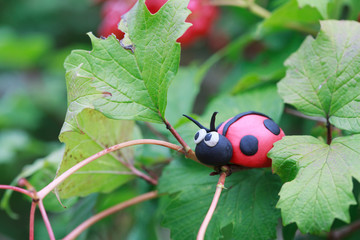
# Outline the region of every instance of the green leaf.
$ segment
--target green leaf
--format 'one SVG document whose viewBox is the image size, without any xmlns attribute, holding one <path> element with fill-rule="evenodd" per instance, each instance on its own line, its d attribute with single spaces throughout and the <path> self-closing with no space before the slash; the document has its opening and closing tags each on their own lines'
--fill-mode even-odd
<svg viewBox="0 0 360 240">
<path fill-rule="evenodd" d="M 86 98 L 91 100 L 85 106 L 78 102 L 78 97 L 72 98 L 70 104 L 74 103 L 70 115 L 69 125 L 73 125 L 73 115 L 78 113 L 85 108 L 94 108 L 110 118 L 115 119 L 129 119 L 162 123 L 164 117 L 167 99 L 167 91 L 171 81 L 177 72 L 180 58 L 180 44 L 175 41 L 185 32 L 189 25 L 185 20 L 190 12 L 187 8 L 188 1 L 178 0 L 170 0 L 154 15 L 150 13 L 142 0 L 128 12 L 121 25 L 126 31 L 126 38 L 131 41 L 134 52 L 125 49 L 113 35 L 105 39 L 100 39 L 89 33 L 93 47 L 92 51 L 74 50 L 65 62 L 65 67 L 68 73 L 67 78 L 68 88 L 71 96 L 78 96 L 77 89 L 81 89 L 83 94 L 79 100 Z M 76 86 L 70 85 L 75 82 Z"/>
<path fill-rule="evenodd" d="M 275 85 L 269 85 L 246 91 L 236 95 L 229 95 L 227 94 L 221 95 L 209 103 L 205 111 L 204 116 L 205 120 L 210 121 L 211 116 L 214 111 L 218 111 L 219 113 L 217 117 L 217 123 L 220 123 L 242 112 L 251 111 L 257 111 L 266 114 L 270 117 L 276 122 L 279 122 L 283 111 L 284 104 L 277 92 L 277 89 Z"/>
<path fill-rule="evenodd" d="M 200 82 L 195 80 L 197 79 L 195 77 L 198 72 L 198 68 L 195 64 L 190 66 L 184 67 L 179 68 L 179 71 L 169 88 L 168 95 L 169 93 L 168 106 L 166 112 L 167 119 L 173 126 L 177 123 L 182 116 L 182 114 L 189 114 L 192 110 L 194 105 L 195 99 L 199 91 L 200 86 Z"/>
<path fill-rule="evenodd" d="M 353 186 L 352 177 L 360 181 L 360 164 L 359 160 L 360 156 L 360 135 L 351 136 L 335 138 L 330 146 L 311 136 L 287 136 L 274 144 L 274 148 L 269 153 L 269 157 L 272 158 L 274 170 L 286 180 L 291 180 L 284 184 L 280 192 L 280 199 L 277 205 L 281 210 L 282 218 L 284 225 L 295 222 L 303 233 L 319 233 L 322 231 L 329 231 L 335 218 L 350 223 L 349 206 L 356 204 L 352 191 Z"/>
<path fill-rule="evenodd" d="M 318 11 L 312 7 L 306 6 L 300 8 L 296 0 L 290 0 L 272 12 L 271 16 L 263 22 L 263 26 L 267 28 L 275 27 L 286 28 L 290 27 L 295 28 L 304 25 L 306 26 L 312 24 L 318 24 L 318 21 L 322 18 Z"/>
<path fill-rule="evenodd" d="M 308 36 L 297 52 L 296 52 L 284 63 L 288 67 L 286 77 L 280 81 L 278 85 L 279 91 L 285 102 L 293 105 L 305 114 L 313 116 L 329 117 L 332 124 L 339 128 L 359 132 L 360 130 L 360 74 L 359 70 L 360 62 L 360 24 L 356 22 L 348 21 L 337 21 L 330 20 L 321 22 L 321 30 L 316 40 Z"/>
<path fill-rule="evenodd" d="M 17 34 L 10 28 L 0 27 L 0 70 L 6 68 L 19 70 L 20 69 L 28 69 L 36 67 L 43 59 L 46 53 L 50 52 L 53 43 L 50 37 L 44 34 L 28 34 L 24 36 L 24 34 L 21 35 Z"/>
<path fill-rule="evenodd" d="M 77 116 L 82 110 L 87 109 L 94 109 L 92 102 L 99 98 L 103 97 L 102 92 L 97 91 L 95 88 L 87 86 L 87 85 L 92 78 L 79 75 L 80 67 L 77 67 L 66 72 L 67 90 L 67 95 L 68 107 L 64 123 L 62 127 L 61 132 L 62 133 L 69 131 L 79 131 L 77 124 Z"/>
<path fill-rule="evenodd" d="M 89 109 L 85 109 L 77 116 L 76 121 L 80 132 L 63 132 L 60 136 L 60 140 L 66 144 L 66 148 L 64 156 L 57 174 L 58 176 L 77 163 L 110 146 L 132 139 L 134 125 L 134 121 L 118 120 L 112 120 L 107 118 L 95 110 Z M 77 171 L 60 185 L 56 190 L 60 197 L 67 198 L 73 196 L 84 196 L 96 192 L 109 192 L 133 178 L 131 172 L 119 161 L 130 162 L 133 160 L 133 150 L 128 148 L 105 155 L 96 160 Z"/>
<path fill-rule="evenodd" d="M 25 165 L 20 173 L 15 178 L 10 185 L 16 185 L 21 178 L 26 178 L 28 179 L 32 176 L 37 175 L 41 180 L 30 179 L 30 183 L 37 189 L 40 189 L 46 185 L 51 181 L 62 158 L 65 150 L 64 146 L 59 147 L 61 148 L 55 150 L 47 156 L 43 158 L 38 159 L 29 165 Z M 1 208 L 5 210 L 10 217 L 15 219 L 19 218 L 17 214 L 13 212 L 10 206 L 11 198 L 13 191 L 8 189 L 3 196 L 0 203 Z M 53 195 L 44 199 L 44 204 L 46 207 L 46 209 L 51 211 L 54 210 L 58 211 L 63 209 Z M 47 178 L 45 184 L 42 179 Z M 53 206 L 49 206 L 49 202 L 54 204 L 51 205 Z M 21 139 L 16 140 L 21 143 Z M 65 204 L 68 206 L 68 203 Z"/>
<path fill-rule="evenodd" d="M 16 158 L 17 154 L 17 152 L 22 150 L 27 147 L 30 143 L 30 137 L 25 131 L 17 130 L 4 130 L 0 132 L 0 164 L 2 164 L 10 162 Z"/>
<path fill-rule="evenodd" d="M 333 0 L 315 0 L 317 1 L 309 0 L 297 0 L 298 2 L 299 7 L 303 8 L 301 7 L 309 6 L 313 7 L 317 9 L 324 19 L 327 19 L 328 17 L 328 4 L 331 2 L 333 2 Z"/>
<path fill-rule="evenodd" d="M 226 178 L 225 187 L 220 197 L 218 205 L 208 228 L 205 239 L 220 239 L 222 229 L 232 224 L 232 239 L 272 239 L 276 238 L 276 227 L 280 213 L 275 209 L 280 183 L 278 177 L 263 169 L 245 171 L 237 172 Z M 161 193 L 166 193 L 170 194 L 168 203 L 163 211 L 163 226 L 170 228 L 172 239 L 195 239 L 198 231 L 211 203 L 219 176 L 209 176 L 211 169 L 207 168 L 187 159 L 173 161 L 166 169 L 161 177 L 158 188 Z"/>
</svg>

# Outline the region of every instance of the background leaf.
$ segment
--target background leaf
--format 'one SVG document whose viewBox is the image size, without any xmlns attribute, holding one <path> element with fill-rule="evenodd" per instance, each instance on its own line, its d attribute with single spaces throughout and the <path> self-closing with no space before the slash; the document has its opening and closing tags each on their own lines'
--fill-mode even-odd
<svg viewBox="0 0 360 240">
<path fill-rule="evenodd" d="M 335 21 L 329 20 L 321 22 L 321 30 L 316 40 L 310 37 L 306 39 L 298 51 L 291 56 L 285 63 L 288 68 L 286 76 L 283 80 L 278 83 L 279 91 L 280 95 L 284 98 L 285 102 L 293 105 L 305 114 L 315 116 L 330 117 L 330 122 L 339 128 L 359 132 L 360 130 L 360 73 L 358 67 L 360 63 L 360 43 L 358 40 L 360 37 L 360 23 L 349 21 Z"/>
<path fill-rule="evenodd" d="M 112 120 L 107 118 L 95 110 L 85 109 L 77 117 L 77 121 L 80 132 L 65 132 L 60 135 L 60 140 L 66 144 L 66 148 L 64 156 L 57 174 L 58 176 L 65 171 L 77 163 L 102 150 L 113 145 L 132 139 L 134 128 L 134 121 Z M 131 173 L 119 160 L 127 162 L 131 162 L 133 157 L 133 150 L 129 148 L 105 155 L 82 168 L 62 183 L 56 190 L 60 197 L 67 198 L 73 196 L 84 196 L 94 192 L 108 192 L 125 183 L 133 178 Z"/>
<path fill-rule="evenodd" d="M 226 179 L 225 186 L 221 196 L 216 210 L 211 221 L 206 234 L 206 239 L 220 239 L 221 235 L 221 229 L 228 226 L 232 226 L 232 239 L 271 239 L 276 237 L 276 233 L 275 229 L 278 221 L 279 213 L 275 208 L 275 204 L 278 198 L 277 194 L 280 187 L 280 183 L 278 177 L 263 169 L 253 169 L 234 173 Z M 209 207 L 213 197 L 219 176 L 209 176 L 211 169 L 204 167 L 197 163 L 184 159 L 174 161 L 167 167 L 160 180 L 159 185 L 159 192 L 170 194 L 169 201 L 162 213 L 164 218 L 162 224 L 166 227 L 170 228 L 172 239 L 195 239 L 197 233 Z"/>
<path fill-rule="evenodd" d="M 318 11 L 311 7 L 307 6 L 300 8 L 298 4 L 297 0 L 290 0 L 273 11 L 270 17 L 264 20 L 263 25 L 266 28 L 284 28 L 301 26 L 301 24 L 306 25 L 317 25 L 319 20 L 322 18 Z"/>
<path fill-rule="evenodd" d="M 352 191 L 353 186 L 352 177 L 360 181 L 360 164 L 358 160 L 360 157 L 360 135 L 352 135 L 354 136 L 341 137 L 334 139 L 330 146 L 315 138 L 308 136 L 288 136 L 279 141 L 274 144 L 274 148 L 270 151 L 269 156 L 273 161 L 273 165 L 276 172 L 281 176 L 285 176 L 285 180 L 291 180 L 282 186 L 280 193 L 280 199 L 276 207 L 281 208 L 282 220 L 285 225 L 295 222 L 303 233 L 319 233 L 322 231 L 329 231 L 332 224 L 335 218 L 350 223 L 349 206 L 356 204 Z M 295 179 L 293 178 L 297 169 L 298 171 Z M 286 173 L 290 170 L 292 174 Z"/>
<path fill-rule="evenodd" d="M 276 122 L 279 122 L 283 111 L 283 102 L 280 97 L 274 84 L 265 86 L 243 92 L 239 94 L 233 95 L 224 94 L 219 96 L 209 103 L 205 111 L 204 116 L 209 121 L 213 112 L 215 111 L 219 111 L 217 118 L 217 123 L 219 124 L 224 121 L 242 112 L 251 111 L 257 111 L 266 114 L 270 117 Z"/>
<path fill-rule="evenodd" d="M 130 39 L 133 46 L 134 52 L 124 49 L 113 35 L 105 39 L 99 39 L 89 33 L 93 47 L 92 51 L 77 50 L 72 52 L 65 62 L 67 72 L 76 70 L 76 76 L 67 74 L 67 82 L 74 82 L 78 85 L 73 89 L 84 88 L 88 99 L 93 92 L 92 87 L 104 95 L 90 102 L 96 109 L 112 119 L 131 119 L 155 122 L 162 122 L 165 112 L 167 97 L 167 91 L 171 80 L 177 72 L 180 59 L 180 46 L 176 41 L 185 31 L 189 25 L 185 20 L 189 13 L 187 8 L 188 1 L 172 0 L 167 3 L 154 15 L 150 14 L 142 0 L 127 14 L 121 25 L 126 27 L 126 38 Z M 88 107 L 89 103 L 85 106 L 76 104 L 75 114 Z M 69 94 L 77 94 L 70 92 Z"/>
<path fill-rule="evenodd" d="M 315 1 L 307 0 L 297 0 L 298 2 L 299 7 L 310 6 L 316 8 L 320 13 L 324 19 L 327 19 L 328 17 L 328 4 L 331 2 L 333 2 L 333 0 L 319 0 Z"/>
<path fill-rule="evenodd" d="M 198 66 L 194 65 L 190 65 L 192 66 L 178 68 L 179 69 L 178 73 L 170 86 L 168 92 L 169 97 L 168 102 L 168 106 L 166 112 L 167 119 L 171 124 L 175 125 L 179 120 L 182 116 L 182 114 L 187 114 L 191 112 L 197 95 L 199 91 L 200 86 L 200 82 L 196 82 L 196 78 L 195 77 L 198 72 Z"/>
</svg>

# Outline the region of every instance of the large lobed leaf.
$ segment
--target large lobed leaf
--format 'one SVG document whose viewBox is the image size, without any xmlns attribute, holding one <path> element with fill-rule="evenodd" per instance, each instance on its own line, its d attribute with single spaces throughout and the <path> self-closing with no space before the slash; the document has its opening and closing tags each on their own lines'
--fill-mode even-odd
<svg viewBox="0 0 360 240">
<path fill-rule="evenodd" d="M 360 23 L 351 21 L 335 21 L 330 20 L 321 22 L 321 30 L 315 41 L 312 37 L 307 37 L 302 46 L 284 63 L 288 68 L 286 77 L 278 83 L 279 93 L 284 98 L 285 102 L 293 105 L 305 114 L 313 116 L 317 116 L 328 117 L 331 123 L 339 128 L 353 131 L 360 132 L 360 27 Z"/>
<path fill-rule="evenodd" d="M 217 207 L 206 233 L 206 239 L 220 239 L 225 227 L 231 226 L 231 230 L 230 234 L 232 239 L 272 239 L 276 238 L 276 226 L 278 222 L 279 215 L 279 211 L 275 209 L 275 205 L 278 198 L 278 193 L 280 186 L 280 182 L 278 177 L 262 169 L 256 169 L 239 172 L 234 173 L 226 179 L 225 188 L 222 193 Z M 211 203 L 215 190 L 218 179 L 218 176 L 209 176 L 211 169 L 207 168 L 191 161 L 182 159 L 182 161 L 173 161 L 166 169 L 160 179 L 159 186 L 159 192 L 169 194 L 167 205 L 163 210 L 163 225 L 171 229 L 171 235 L 172 239 L 195 239 L 201 224 Z"/>
<path fill-rule="evenodd" d="M 140 0 L 128 13 L 122 21 L 121 27 L 126 33 L 126 40 L 121 44 L 113 35 L 105 39 L 100 39 L 89 33 L 93 47 L 92 51 L 74 50 L 65 62 L 69 99 L 69 111 L 66 118 L 66 125 L 72 129 L 76 128 L 74 116 L 86 108 L 94 108 L 110 118 L 115 119 L 129 119 L 156 122 L 162 122 L 166 108 L 167 92 L 170 82 L 178 70 L 180 55 L 180 44 L 175 42 L 185 31 L 189 25 L 185 20 L 190 12 L 187 8 L 188 0 L 170 0 L 154 15 L 150 13 L 144 4 L 144 0 Z M 134 50 L 128 50 L 121 46 L 125 43 Z M 64 131 L 69 130 L 65 127 Z"/>
<path fill-rule="evenodd" d="M 58 168 L 57 176 L 76 164 L 81 161 L 106 148 L 132 139 L 134 128 L 134 122 L 123 120 L 112 120 L 107 118 L 95 110 L 89 109 L 84 109 L 76 118 L 77 126 L 80 132 L 65 132 L 60 135 L 60 140 L 66 143 L 65 153 L 59 169 Z M 73 196 L 84 196 L 96 192 L 108 192 L 112 190 L 133 178 L 132 174 L 129 171 L 119 160 L 126 161 L 132 161 L 134 151 L 128 148 L 105 155 L 85 166 L 76 172 L 57 187 L 56 191 L 61 197 L 66 198 Z"/>
<path fill-rule="evenodd" d="M 274 148 L 270 151 L 269 156 L 273 161 L 273 167 L 275 172 L 288 182 L 284 184 L 280 192 L 280 199 L 276 207 L 281 208 L 282 220 L 285 225 L 295 222 L 303 233 L 318 233 L 322 231 L 329 231 L 334 220 L 336 218 L 346 222 L 350 222 L 349 209 L 349 205 L 357 204 L 352 192 L 353 185 L 352 177 L 360 181 L 360 135 L 351 136 L 335 138 L 330 145 L 328 145 L 316 138 L 309 136 L 288 136 L 279 141 L 274 144 Z"/>
</svg>

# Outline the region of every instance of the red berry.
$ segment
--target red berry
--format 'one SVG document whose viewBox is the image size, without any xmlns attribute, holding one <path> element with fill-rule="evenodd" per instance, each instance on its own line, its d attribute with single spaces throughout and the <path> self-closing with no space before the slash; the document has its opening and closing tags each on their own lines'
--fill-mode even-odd
<svg viewBox="0 0 360 240">
<path fill-rule="evenodd" d="M 153 14 L 154 14 L 168 1 L 166 0 L 146 0 L 145 3 L 149 11 Z"/>
<path fill-rule="evenodd" d="M 121 16 L 128 12 L 136 2 L 136 0 L 110 0 L 112 1 L 107 1 L 103 6 L 101 14 L 103 18 L 103 20 L 100 26 L 98 31 L 100 36 L 107 37 L 113 33 L 115 34 L 118 39 L 122 39 L 124 35 L 124 33 L 118 29 L 118 25 L 121 19 Z"/>
<path fill-rule="evenodd" d="M 177 40 L 184 46 L 189 46 L 195 42 L 199 39 L 207 36 L 215 21 L 218 18 L 219 12 L 218 8 L 209 4 L 208 0 L 190 0 L 188 7 L 192 12 L 187 19 L 186 22 L 192 23 L 192 26 Z"/>
</svg>

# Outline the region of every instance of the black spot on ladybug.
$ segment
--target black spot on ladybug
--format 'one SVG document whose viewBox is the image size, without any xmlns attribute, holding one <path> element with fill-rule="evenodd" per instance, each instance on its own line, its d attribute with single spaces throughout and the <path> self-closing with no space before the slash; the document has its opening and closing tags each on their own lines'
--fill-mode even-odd
<svg viewBox="0 0 360 240">
<path fill-rule="evenodd" d="M 205 136 L 205 140 L 208 141 L 210 140 L 212 135 L 209 133 Z"/>
<path fill-rule="evenodd" d="M 272 120 L 271 119 L 267 119 L 265 120 L 264 121 L 264 126 L 271 132 L 275 135 L 279 135 L 280 133 L 280 129 L 278 125 Z"/>
<path fill-rule="evenodd" d="M 240 141 L 240 149 L 242 153 L 248 156 L 251 156 L 257 153 L 258 149 L 258 140 L 255 136 L 251 135 L 245 135 Z"/>
</svg>

